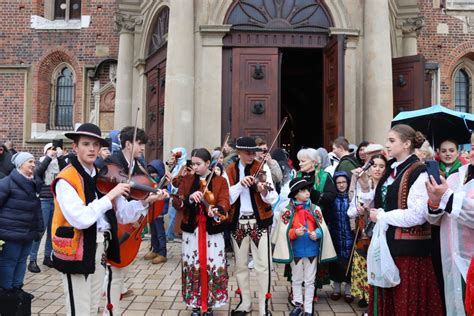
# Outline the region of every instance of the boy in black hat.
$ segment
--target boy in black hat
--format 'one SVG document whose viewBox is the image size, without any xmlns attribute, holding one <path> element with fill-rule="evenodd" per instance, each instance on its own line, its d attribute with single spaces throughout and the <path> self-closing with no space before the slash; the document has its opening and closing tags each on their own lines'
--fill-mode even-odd
<svg viewBox="0 0 474 316">
<path fill-rule="evenodd" d="M 301 177 L 292 179 L 289 185 L 290 191 L 288 196 L 291 200 L 286 209 L 282 210 L 276 229 L 272 237 L 272 241 L 275 245 L 273 261 L 283 263 L 290 263 L 292 270 L 292 288 L 294 308 L 289 316 L 299 316 L 304 312 L 305 316 L 313 315 L 313 299 L 315 287 L 314 283 L 316 278 L 317 262 L 331 260 L 335 259 L 335 254 L 330 235 L 319 207 L 311 203 L 310 196 L 311 183 Z M 302 287 L 303 281 L 305 290 L 304 297 Z"/>
<path fill-rule="evenodd" d="M 108 146 L 107 142 L 101 136 L 101 132 L 98 126 L 90 123 L 84 123 L 74 132 L 64 134 L 73 141 L 73 149 L 77 155 L 71 158 L 71 164 L 61 171 L 51 185 L 53 191 L 55 207 L 52 224 L 53 263 L 55 268 L 63 273 L 63 284 L 66 297 L 66 307 L 68 315 L 81 314 L 96 315 L 99 305 L 105 270 L 101 263 L 105 257 L 120 262 L 120 251 L 117 233 L 117 223 L 129 223 L 135 221 L 149 204 L 166 197 L 166 193 L 160 192 L 150 195 L 145 201 L 128 201 L 123 197 L 128 195 L 130 191 L 130 185 L 126 183 L 119 183 L 105 195 L 99 192 L 96 185 L 97 170 L 94 163 L 102 146 Z"/>
<path fill-rule="evenodd" d="M 268 175 L 266 183 L 256 183 L 255 176 L 262 162 L 256 161 L 256 152 L 260 151 L 254 139 L 249 137 L 241 137 L 236 142 L 236 148 L 239 159 L 227 167 L 226 172 L 230 185 L 229 193 L 230 193 L 231 210 L 229 214 L 229 219 L 231 227 L 232 240 L 236 261 L 236 277 L 239 288 L 237 292 L 241 294 L 241 301 L 233 311 L 231 315 L 245 315 L 251 313 L 252 305 L 249 278 L 248 260 L 250 247 L 255 265 L 258 283 L 259 315 L 270 315 L 268 308 L 268 301 L 271 297 L 270 289 L 271 271 L 271 252 L 269 238 L 269 229 L 273 221 L 273 214 L 271 205 L 277 201 L 278 197 L 273 184 L 268 166 L 264 165 L 262 169 Z"/>
</svg>

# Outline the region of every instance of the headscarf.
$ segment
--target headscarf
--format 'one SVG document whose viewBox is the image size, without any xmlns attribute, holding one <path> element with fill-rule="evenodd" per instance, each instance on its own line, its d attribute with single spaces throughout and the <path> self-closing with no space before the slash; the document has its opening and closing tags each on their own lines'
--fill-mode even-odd
<svg viewBox="0 0 474 316">
<path fill-rule="evenodd" d="M 318 154 L 320 158 L 321 164 L 320 162 L 321 166 L 322 169 L 326 169 L 329 166 L 331 166 L 331 163 L 329 159 L 328 153 L 326 149 L 322 147 L 321 147 L 317 149 Z"/>
</svg>

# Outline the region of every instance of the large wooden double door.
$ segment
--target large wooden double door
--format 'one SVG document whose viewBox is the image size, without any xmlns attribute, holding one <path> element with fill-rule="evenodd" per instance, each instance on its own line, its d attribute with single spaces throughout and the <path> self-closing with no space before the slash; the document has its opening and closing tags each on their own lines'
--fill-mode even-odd
<svg viewBox="0 0 474 316">
<path fill-rule="evenodd" d="M 164 123 L 166 75 L 166 45 L 148 59 L 145 72 L 147 80 L 147 89 L 146 94 L 147 98 L 146 121 L 146 131 L 149 138 L 146 150 L 147 156 L 147 160 L 159 159 L 163 160 L 163 141 Z"/>
<path fill-rule="evenodd" d="M 235 47 L 224 51 L 223 76 L 223 86 L 222 135 L 230 131 L 233 137 L 246 136 L 260 136 L 270 141 L 274 138 L 282 120 L 280 99 L 281 81 L 281 51 L 279 47 Z M 323 97 L 322 118 L 323 144 L 326 148 L 330 148 L 330 141 L 343 134 L 344 113 L 343 98 L 343 92 L 344 78 L 343 73 L 344 65 L 343 36 L 333 36 L 323 49 Z"/>
</svg>

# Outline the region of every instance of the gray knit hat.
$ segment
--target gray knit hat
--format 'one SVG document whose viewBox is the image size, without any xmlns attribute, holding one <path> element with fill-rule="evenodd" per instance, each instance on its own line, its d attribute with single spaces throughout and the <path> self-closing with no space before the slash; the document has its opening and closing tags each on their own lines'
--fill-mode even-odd
<svg viewBox="0 0 474 316">
<path fill-rule="evenodd" d="M 14 155 L 13 155 L 11 160 L 13 164 L 14 164 L 16 168 L 19 168 L 22 164 L 31 159 L 34 159 L 34 157 L 31 153 L 25 152 L 19 152 Z"/>
</svg>

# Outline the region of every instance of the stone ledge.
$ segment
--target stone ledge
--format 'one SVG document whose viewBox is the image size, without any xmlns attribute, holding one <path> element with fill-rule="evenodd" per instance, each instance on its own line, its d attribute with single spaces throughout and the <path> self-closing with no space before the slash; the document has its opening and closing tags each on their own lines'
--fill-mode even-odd
<svg viewBox="0 0 474 316">
<path fill-rule="evenodd" d="M 91 20 L 91 16 L 82 16 L 80 20 L 72 20 L 68 21 L 62 20 L 50 20 L 40 16 L 32 15 L 31 18 L 31 28 L 39 30 L 79 30 L 82 28 L 89 28 Z"/>
</svg>

